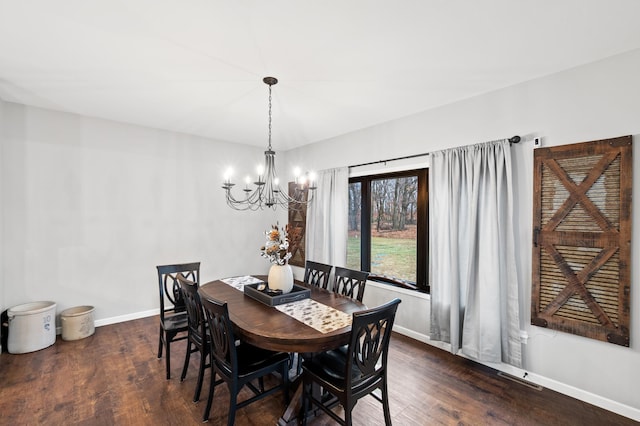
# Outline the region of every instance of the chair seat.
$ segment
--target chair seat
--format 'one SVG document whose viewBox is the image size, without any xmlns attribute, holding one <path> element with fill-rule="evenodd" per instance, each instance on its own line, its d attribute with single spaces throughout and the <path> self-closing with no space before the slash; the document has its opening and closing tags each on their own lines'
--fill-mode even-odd
<svg viewBox="0 0 640 426">
<path fill-rule="evenodd" d="M 169 316 L 165 316 L 163 324 L 163 328 L 168 331 L 182 330 L 187 331 L 188 322 L 187 313 L 185 312 L 180 313 L 174 314 Z"/>
<path fill-rule="evenodd" d="M 263 349 L 246 343 L 243 343 L 236 347 L 239 367 L 238 375 L 242 376 L 254 373 L 262 368 L 269 367 L 274 364 L 285 360 L 289 361 L 289 353 L 275 352 Z"/>
<path fill-rule="evenodd" d="M 338 389 L 345 389 L 346 385 L 345 374 L 347 360 L 345 354 L 339 349 L 337 349 L 314 355 L 310 360 L 303 362 L 303 368 L 321 380 L 332 385 Z M 361 376 L 361 372 L 354 366 L 352 373 L 352 379 L 354 380 Z"/>
</svg>

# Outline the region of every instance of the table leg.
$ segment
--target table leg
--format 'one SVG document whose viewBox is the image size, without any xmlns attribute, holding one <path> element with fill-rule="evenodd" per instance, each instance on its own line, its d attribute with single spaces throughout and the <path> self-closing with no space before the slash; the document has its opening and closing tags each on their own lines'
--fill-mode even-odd
<svg viewBox="0 0 640 426">
<path fill-rule="evenodd" d="M 289 426 L 298 424 L 298 415 L 300 414 L 302 407 L 302 400 L 303 384 L 302 380 L 298 380 L 297 388 L 284 414 L 278 421 L 278 426 Z"/>
<path fill-rule="evenodd" d="M 307 416 L 312 417 L 316 415 L 319 408 L 316 408 L 307 413 L 302 412 L 304 407 L 302 405 L 304 386 L 302 378 L 302 374 L 299 374 L 291 383 L 291 388 L 296 389 L 294 394 L 282 417 L 278 421 L 278 426 L 290 426 L 297 425 L 300 416 Z M 322 388 L 315 383 L 312 383 L 312 389 L 311 389 L 313 397 L 318 400 L 322 397 Z M 297 354 L 304 359 L 312 358 L 313 353 L 306 353 L 304 354 Z"/>
</svg>

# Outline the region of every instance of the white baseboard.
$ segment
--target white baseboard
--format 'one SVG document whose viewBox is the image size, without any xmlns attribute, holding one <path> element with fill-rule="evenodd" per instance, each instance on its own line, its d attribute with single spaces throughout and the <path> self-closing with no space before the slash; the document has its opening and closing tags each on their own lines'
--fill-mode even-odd
<svg viewBox="0 0 640 426">
<path fill-rule="evenodd" d="M 421 333 L 416 332 L 407 328 L 394 324 L 393 327 L 393 331 L 405 336 L 412 338 L 421 342 L 431 344 L 429 337 Z"/>
<path fill-rule="evenodd" d="M 123 322 L 144 318 L 156 315 L 159 315 L 159 309 L 154 309 L 152 310 L 144 311 L 125 315 L 97 320 L 95 322 L 95 326 L 98 327 Z"/>
<path fill-rule="evenodd" d="M 494 369 L 511 375 L 552 390 L 626 417 L 636 421 L 640 421 L 640 409 L 635 408 L 615 401 L 583 390 L 549 378 L 503 363 L 498 364 L 494 363 L 479 362 L 482 364 Z M 419 333 L 413 331 L 400 326 L 394 325 L 394 331 L 398 333 L 446 351 L 450 352 L 451 349 L 450 344 L 438 341 L 431 341 L 429 336 Z M 460 350 L 457 355 L 467 358 Z"/>
</svg>

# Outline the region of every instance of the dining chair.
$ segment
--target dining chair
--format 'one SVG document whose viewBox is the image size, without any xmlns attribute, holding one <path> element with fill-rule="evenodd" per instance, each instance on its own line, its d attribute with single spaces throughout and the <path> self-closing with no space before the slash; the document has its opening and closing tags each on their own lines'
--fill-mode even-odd
<svg viewBox="0 0 640 426">
<path fill-rule="evenodd" d="M 332 268 L 332 265 L 325 264 L 307 260 L 305 263 L 305 267 L 304 282 L 324 289 L 328 289 L 329 280 Z"/>
<path fill-rule="evenodd" d="M 210 346 L 207 323 L 200 297 L 198 290 L 199 286 L 197 282 L 189 280 L 181 273 L 177 273 L 177 279 L 180 285 L 185 303 L 188 320 L 188 341 L 183 368 L 180 381 L 184 381 L 187 373 L 191 354 L 195 352 L 199 352 L 200 356 L 198 375 L 193 402 L 199 401 L 205 370 L 206 368 L 210 367 Z M 209 358 L 209 364 L 206 363 Z"/>
<path fill-rule="evenodd" d="M 389 342 L 397 308 L 401 300 L 395 299 L 390 302 L 376 308 L 353 313 L 351 337 L 346 355 L 339 350 L 333 350 L 315 355 L 303 364 L 303 406 L 305 414 L 309 411 L 309 403 L 320 408 L 341 425 L 352 425 L 352 411 L 358 400 L 369 394 L 382 403 L 386 426 L 391 425 L 387 384 L 387 365 Z M 344 420 L 332 410 L 332 402 L 313 395 L 312 387 L 314 383 L 322 387 L 324 391 L 334 396 L 344 409 Z M 381 396 L 372 393 L 380 388 Z M 303 415 L 303 425 L 306 425 L 307 416 Z"/>
<path fill-rule="evenodd" d="M 228 421 L 229 426 L 234 424 L 236 410 L 281 390 L 285 393 L 285 403 L 289 403 L 288 386 L 288 369 L 289 357 L 287 353 L 270 351 L 242 342 L 236 345 L 236 340 L 229 314 L 227 303 L 207 297 L 204 293 L 200 292 L 202 302 L 206 316 L 210 334 L 211 370 L 211 378 L 208 399 L 203 418 L 204 423 L 208 420 L 213 399 L 215 386 L 220 382 L 215 382 L 216 374 L 226 383 L 230 394 Z M 250 382 L 259 380 L 274 372 L 278 372 L 281 377 L 281 383 L 265 390 L 261 382 L 259 389 Z M 245 385 L 255 394 L 250 398 L 238 403 L 237 398 L 239 392 Z"/>
<path fill-rule="evenodd" d="M 364 294 L 365 287 L 369 272 L 354 270 L 336 266 L 335 271 L 335 277 L 333 289 L 335 293 L 354 298 L 360 302 L 362 301 Z"/>
<path fill-rule="evenodd" d="M 199 276 L 200 262 L 194 262 L 192 263 L 165 265 L 157 266 L 160 303 L 160 328 L 159 339 L 158 358 L 162 358 L 163 347 L 166 347 L 166 378 L 170 380 L 170 346 L 172 342 L 187 339 L 188 323 L 187 315 L 185 305 L 180 287 L 176 277 L 178 273 L 181 273 L 187 278 L 195 282 L 199 282 Z"/>
</svg>

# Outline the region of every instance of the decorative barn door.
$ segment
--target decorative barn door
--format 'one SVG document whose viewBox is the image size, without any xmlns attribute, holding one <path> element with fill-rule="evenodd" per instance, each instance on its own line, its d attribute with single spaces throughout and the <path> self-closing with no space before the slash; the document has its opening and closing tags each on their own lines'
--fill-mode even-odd
<svg viewBox="0 0 640 426">
<path fill-rule="evenodd" d="M 288 212 L 288 223 L 287 230 L 289 242 L 289 249 L 292 255 L 289 264 L 305 268 L 306 258 L 305 248 L 306 240 L 306 228 L 307 204 L 301 204 L 289 203 Z M 296 190 L 295 182 L 289 182 L 289 196 L 300 201 L 306 201 L 308 196 L 308 188 L 302 191 Z"/>
<path fill-rule="evenodd" d="M 532 288 L 532 304 L 531 323 L 537 326 L 546 327 L 629 347 L 630 259 L 632 176 L 632 145 L 631 135 L 617 138 L 571 145 L 536 149 L 534 156 L 534 186 Z"/>
</svg>

